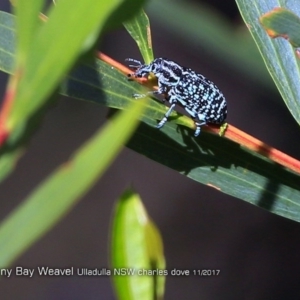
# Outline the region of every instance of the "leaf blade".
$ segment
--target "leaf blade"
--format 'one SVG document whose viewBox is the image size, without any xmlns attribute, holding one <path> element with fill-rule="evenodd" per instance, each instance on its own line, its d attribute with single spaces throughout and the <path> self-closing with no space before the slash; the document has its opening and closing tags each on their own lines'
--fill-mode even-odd
<svg viewBox="0 0 300 300">
<path fill-rule="evenodd" d="M 104 25 L 107 18 L 120 3 L 120 0 L 115 0 L 108 2 L 99 2 L 96 4 L 90 0 L 81 2 L 74 6 L 70 0 L 60 1 L 55 7 L 52 5 L 49 10 L 49 18 L 47 22 L 40 27 L 30 48 L 30 52 L 27 57 L 26 64 L 21 72 L 22 76 L 17 88 L 15 101 L 8 119 L 8 128 L 13 128 L 36 111 L 43 104 L 53 91 L 66 72 L 70 69 L 76 58 L 82 51 L 84 43 L 92 44 L 97 37 L 94 33 L 99 31 Z M 81 24 L 84 14 L 89 16 L 81 26 L 76 25 Z M 63 30 L 58 30 L 63 23 L 64 25 Z M 18 48 L 15 56 L 18 57 Z M 52 46 L 55 41 L 55 47 Z"/>
<path fill-rule="evenodd" d="M 134 274 L 129 274 L 121 276 L 115 275 L 112 277 L 118 299 L 138 300 L 139 299 L 160 299 L 163 294 L 165 277 L 156 274 L 158 268 L 162 273 L 165 265 L 162 247 L 162 239 L 157 229 L 153 223 L 149 218 L 139 196 L 132 191 L 127 190 L 120 198 L 115 207 L 112 229 L 111 252 L 111 262 L 113 270 L 132 270 Z"/>
<path fill-rule="evenodd" d="M 300 124 L 300 83 L 299 64 L 292 48 L 287 41 L 280 39 L 273 40 L 268 37 L 258 20 L 261 16 L 274 8 L 284 5 L 284 1 L 273 0 L 269 1 L 263 0 L 250 2 L 245 0 L 236 0 L 242 16 L 261 53 L 267 68 L 277 87 L 284 101 L 290 112 L 297 122 Z M 293 11 L 297 11 L 296 3 L 291 1 L 288 8 Z"/>
<path fill-rule="evenodd" d="M 22 253 L 58 222 L 71 208 L 76 202 L 105 170 L 120 150 L 123 144 L 129 137 L 137 125 L 137 118 L 144 108 L 144 103 L 133 103 L 130 109 L 121 113 L 105 126 L 103 130 L 99 130 L 89 141 L 76 152 L 72 159 L 63 165 L 56 171 L 46 179 L 9 215 L 4 219 L 0 225 L 0 267 L 8 266 Z"/>
<path fill-rule="evenodd" d="M 16 29 L 18 33 L 17 46 L 18 52 L 16 65 L 20 64 L 21 65 L 25 64 L 28 55 L 32 44 L 39 26 L 39 21 L 38 16 L 44 4 L 45 0 L 35 0 L 31 1 L 30 5 L 24 1 L 17 1 L 14 7 L 15 15 L 17 16 L 16 21 Z"/>
<path fill-rule="evenodd" d="M 147 15 L 145 14 L 144 10 L 141 10 L 140 12 L 131 19 L 126 21 L 123 23 L 126 29 L 132 37 L 136 42 L 143 58 L 146 65 L 147 64 L 148 64 L 154 60 L 154 56 L 152 47 L 151 32 L 149 19 Z"/>
</svg>

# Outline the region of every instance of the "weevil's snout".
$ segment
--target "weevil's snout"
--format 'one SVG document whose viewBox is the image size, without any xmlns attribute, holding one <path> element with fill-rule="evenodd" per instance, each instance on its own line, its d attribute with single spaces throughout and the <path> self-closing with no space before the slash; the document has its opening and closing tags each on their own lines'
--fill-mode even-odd
<svg viewBox="0 0 300 300">
<path fill-rule="evenodd" d="M 144 69 L 143 67 L 141 68 L 140 68 L 133 73 L 128 74 L 129 79 L 130 78 L 135 77 L 133 78 L 138 78 L 147 77 L 149 75 L 149 71 Z"/>
<path fill-rule="evenodd" d="M 127 74 L 127 77 L 130 78 L 139 78 L 143 77 L 143 75 L 139 73 L 136 72 L 134 73 Z"/>
<path fill-rule="evenodd" d="M 132 62 L 135 64 L 130 64 L 129 67 L 135 70 L 135 72 L 128 74 L 127 75 L 128 78 L 133 78 L 142 77 L 142 75 L 138 72 L 143 66 L 141 62 L 137 60 L 130 58 L 126 58 L 125 61 Z"/>
</svg>

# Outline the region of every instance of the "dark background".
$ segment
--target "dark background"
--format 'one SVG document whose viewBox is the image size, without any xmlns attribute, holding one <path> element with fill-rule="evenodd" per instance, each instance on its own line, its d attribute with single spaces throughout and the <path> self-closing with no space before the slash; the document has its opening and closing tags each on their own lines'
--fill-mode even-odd
<svg viewBox="0 0 300 300">
<path fill-rule="evenodd" d="M 240 200 L 218 192 L 213 189 L 195 182 L 126 148 L 94 187 L 58 225 L 15 262 L 14 266 L 33 268 L 44 266 L 61 268 L 72 267 L 103 268 L 108 266 L 108 242 L 110 219 L 114 202 L 127 187 L 132 186 L 141 196 L 150 215 L 160 229 L 164 241 L 167 269 L 177 268 L 186 269 L 221 269 L 219 276 L 202 278 L 193 276 L 185 278 L 167 277 L 165 299 L 300 299 L 299 275 L 300 263 L 299 257 L 300 231 L 299 224 L 274 215 Z M 275 89 L 271 91 L 256 85 L 235 70 L 214 61 L 207 50 L 191 48 L 175 39 L 174 34 L 152 21 L 153 42 L 156 56 L 168 57 L 205 75 L 216 83 L 226 96 L 229 107 L 228 122 L 267 143 L 299 159 L 299 128 L 280 99 Z M 20 160 L 14 173 L 0 187 L 1 210 L 0 214 L 1 220 L 15 207 L 57 166 L 67 160 L 72 152 L 106 121 L 107 108 L 86 102 L 61 97 L 57 104 L 46 115 L 39 129 L 31 140 L 28 151 Z M 115 299 L 109 277 L 44 277 L 36 275 L 32 278 L 19 277 L 3 278 L 0 282 L 0 294 L 2 299 Z M 101 46 L 103 52 L 121 62 L 127 57 L 140 58 L 136 45 L 124 30 L 119 30 L 105 36 Z M 234 1 L 209 1 L 211 6 L 217 8 L 239 27 L 242 23 Z M 2 96 L 4 92 L 7 75 L 0 73 Z M 0 0 L 1 9 L 9 10 L 7 2 Z"/>
</svg>

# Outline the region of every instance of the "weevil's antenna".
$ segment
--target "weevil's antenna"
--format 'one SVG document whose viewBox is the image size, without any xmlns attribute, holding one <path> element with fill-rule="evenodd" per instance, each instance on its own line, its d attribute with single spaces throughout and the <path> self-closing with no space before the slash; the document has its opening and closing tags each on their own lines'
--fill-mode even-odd
<svg viewBox="0 0 300 300">
<path fill-rule="evenodd" d="M 137 64 L 135 65 L 129 65 L 130 68 L 138 69 L 139 68 L 142 66 L 142 63 L 139 61 L 135 59 L 131 58 L 126 58 L 125 61 L 127 61 L 132 62 Z"/>
</svg>

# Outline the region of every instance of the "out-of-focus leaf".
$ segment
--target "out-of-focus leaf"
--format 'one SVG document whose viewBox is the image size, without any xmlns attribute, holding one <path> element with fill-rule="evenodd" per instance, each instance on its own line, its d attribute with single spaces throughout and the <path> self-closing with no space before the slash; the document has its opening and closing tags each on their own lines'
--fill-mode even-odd
<svg viewBox="0 0 300 300">
<path fill-rule="evenodd" d="M 300 2 L 294 1 L 264 0 L 246 1 L 248 0 L 236 0 L 242 16 L 260 51 L 267 67 L 284 101 L 295 120 L 300 124 L 300 85 L 299 62 L 291 45 L 285 39 L 271 39 L 264 30 L 259 21 L 259 18 L 276 7 L 284 6 L 292 11 L 297 11 Z"/>
<path fill-rule="evenodd" d="M 31 0 L 29 5 L 27 1 L 16 1 L 14 7 L 15 15 L 17 16 L 16 21 L 16 29 L 18 33 L 17 45 L 18 53 L 17 57 L 18 61 L 15 65 L 23 65 L 26 61 L 27 55 L 29 54 L 31 45 L 32 45 L 32 41 L 35 37 L 38 30 L 39 24 L 41 22 L 38 17 L 40 12 L 42 9 L 45 2 L 44 0 L 36 0 L 32 1 Z"/>
<path fill-rule="evenodd" d="M 144 108 L 144 102 L 139 103 L 137 102 L 132 104 L 129 110 L 121 113 L 109 122 L 109 124 L 99 131 L 75 153 L 73 157 L 59 168 L 43 182 L 0 224 L 0 265 L 2 269 L 8 266 L 21 254 L 57 223 L 72 207 L 87 190 L 94 184 L 97 179 L 105 171 L 116 156 L 137 125 L 137 119 Z"/>
<path fill-rule="evenodd" d="M 211 64 L 227 64 L 229 68 L 240 72 L 252 80 L 255 84 L 274 89 L 274 85 L 267 72 L 260 54 L 247 31 L 232 25 L 223 15 L 219 14 L 210 7 L 199 1 L 195 4 L 181 0 L 151 0 L 145 9 L 151 20 L 158 28 L 163 27 L 171 37 L 175 31 L 174 37 L 174 41 L 179 40 L 181 44 L 185 45 L 194 51 L 194 55 L 201 57 L 202 49 L 212 55 Z M 170 48 L 165 54 L 167 57 L 172 58 L 173 49 Z"/>
<path fill-rule="evenodd" d="M 24 150 L 22 147 L 25 141 L 36 127 L 45 110 L 45 106 L 49 103 L 48 99 L 58 83 L 75 62 L 76 57 L 91 45 L 96 37 L 95 32 L 99 32 L 110 14 L 123 2 L 128 4 L 128 8 L 132 14 L 139 10 L 144 1 L 135 3 L 131 0 L 117 0 L 106 2 L 89 3 L 85 1 L 75 5 L 69 0 L 59 2 L 57 6 L 50 8 L 49 19 L 45 24 L 39 24 L 38 13 L 44 2 L 40 0 L 36 0 L 26 4 L 19 0 L 16 10 L 18 14 L 17 29 L 21 31 L 17 35 L 21 37 L 16 42 L 15 33 L 15 18 L 8 13 L 0 12 L 0 43 L 4 48 L 0 49 L 0 62 L 3 70 L 11 74 L 14 70 L 18 75 L 11 80 L 13 87 L 18 86 L 16 97 L 12 103 L 7 118 L 1 120 L 1 125 L 8 131 L 14 129 L 10 134 L 4 146 L 0 151 L 0 180 L 6 177 L 15 165 L 17 159 Z M 20 47 L 16 54 L 15 43 Z M 7 94 L 12 94 L 15 90 Z"/>
<path fill-rule="evenodd" d="M 114 11 L 108 19 L 105 25 L 105 30 L 109 30 L 118 28 L 122 26 L 122 23 L 133 18 L 136 14 L 137 12 L 141 10 L 143 6 L 146 1 L 144 0 L 138 0 L 140 1 L 132 0 L 127 0 L 122 2 L 120 6 Z"/>
<path fill-rule="evenodd" d="M 80 1 L 74 5 L 74 1 L 70 0 L 59 1 L 56 6 L 51 6 L 48 13 L 49 17 L 48 21 L 39 28 L 31 41 L 30 50 L 26 59 L 26 65 L 15 67 L 20 80 L 17 84 L 16 96 L 12 107 L 8 117 L 6 126 L 9 130 L 13 130 L 16 126 L 26 120 L 45 103 L 47 99 L 53 92 L 56 87 L 75 62 L 76 58 L 81 54 L 84 44 L 91 46 L 95 42 L 87 38 L 97 30 L 100 31 L 108 17 L 123 1 L 119 0 L 105 1 L 96 2 L 92 0 Z M 17 48 L 16 57 L 18 57 L 19 53 Z"/>
<path fill-rule="evenodd" d="M 151 268 L 156 271 L 151 275 L 155 278 L 154 287 L 154 292 L 156 296 L 156 299 L 163 299 L 165 288 L 165 283 L 167 272 L 167 270 L 165 270 L 166 264 L 163 249 L 163 242 L 162 237 L 158 229 L 154 223 L 149 219 L 145 227 L 145 232 L 146 240 L 147 244 L 148 256 L 151 260 Z"/>
<path fill-rule="evenodd" d="M 113 280 L 118 299 L 130 300 L 149 299 L 162 299 L 165 279 L 164 274 L 165 263 L 162 246 L 162 239 L 157 229 L 148 216 L 139 196 L 131 191 L 127 191 L 121 197 L 116 206 L 113 220 L 111 248 L 111 261 L 113 272 L 120 272 L 123 270 L 126 274 L 113 274 Z"/>
<path fill-rule="evenodd" d="M 131 19 L 123 23 L 125 27 L 132 37 L 136 42 L 140 50 L 140 51 L 145 63 L 148 64 L 153 61 L 154 58 L 152 46 L 151 33 L 150 25 L 148 16 L 147 16 L 143 10 L 142 10 Z"/>
</svg>

